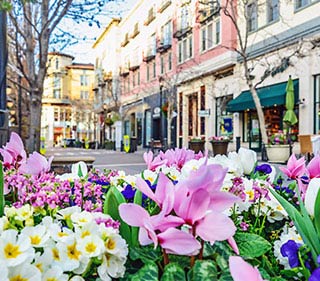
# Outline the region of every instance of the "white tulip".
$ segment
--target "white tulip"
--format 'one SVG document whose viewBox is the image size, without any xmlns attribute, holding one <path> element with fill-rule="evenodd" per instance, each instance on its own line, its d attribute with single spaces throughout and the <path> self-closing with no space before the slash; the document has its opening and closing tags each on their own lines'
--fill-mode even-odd
<svg viewBox="0 0 320 281">
<path fill-rule="evenodd" d="M 308 212 L 311 216 L 314 216 L 315 203 L 320 187 L 320 178 L 313 178 L 309 183 L 308 187 L 306 192 L 305 199 L 304 203 L 306 208 Z"/>
<path fill-rule="evenodd" d="M 240 148 L 238 154 L 240 158 L 241 163 L 243 167 L 244 174 L 249 175 L 252 171 L 257 161 L 257 156 L 255 151 L 248 149 L 244 148 Z"/>
</svg>

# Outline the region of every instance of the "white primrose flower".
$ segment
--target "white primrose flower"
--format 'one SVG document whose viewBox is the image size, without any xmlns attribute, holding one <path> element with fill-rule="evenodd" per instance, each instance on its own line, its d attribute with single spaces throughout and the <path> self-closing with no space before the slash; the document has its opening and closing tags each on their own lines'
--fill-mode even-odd
<svg viewBox="0 0 320 281">
<path fill-rule="evenodd" d="M 92 221 L 90 222 L 85 224 L 81 226 L 77 225 L 75 225 L 74 231 L 76 239 L 83 239 L 88 236 L 93 235 L 99 235 L 99 228 L 97 224 Z"/>
<path fill-rule="evenodd" d="M 126 242 L 120 235 L 116 234 L 112 234 L 108 236 L 104 243 L 105 249 L 105 251 L 111 254 L 119 256 L 119 257 L 124 258 L 127 256 L 128 252 L 128 248 Z"/>
<path fill-rule="evenodd" d="M 83 254 L 77 247 L 77 242 L 74 238 L 70 238 L 63 242 L 58 242 L 56 247 L 57 247 L 59 254 L 60 261 L 62 261 L 62 264 L 60 264 L 64 271 L 72 271 L 80 266 L 80 262 L 83 255 Z"/>
<path fill-rule="evenodd" d="M 22 280 L 25 281 L 41 281 L 41 273 L 37 267 L 33 265 L 28 263 L 25 263 L 11 268 L 9 268 L 8 277 L 10 281 Z"/>
<path fill-rule="evenodd" d="M 8 218 L 15 217 L 17 213 L 17 208 L 13 207 L 11 207 L 5 206 L 4 211 L 6 217 Z"/>
<path fill-rule="evenodd" d="M 102 263 L 98 268 L 98 274 L 101 279 L 101 280 L 106 281 L 113 280 L 109 277 L 115 278 L 119 278 L 124 276 L 125 270 L 125 266 L 124 266 L 126 259 L 123 259 L 113 255 L 108 254 L 110 253 L 105 253 L 102 258 Z"/>
<path fill-rule="evenodd" d="M 31 247 L 30 238 L 22 234 L 18 235 L 18 231 L 11 229 L 3 231 L 0 237 L 0 263 L 5 263 L 8 267 L 16 266 L 25 262 L 33 259 L 35 250 Z"/>
<path fill-rule="evenodd" d="M 129 175 L 127 176 L 126 176 L 124 180 L 125 180 L 126 183 L 131 185 L 133 188 L 136 187 L 136 178 L 137 180 L 136 176 Z"/>
<path fill-rule="evenodd" d="M 46 227 L 43 225 L 37 225 L 33 227 L 28 226 L 23 229 L 22 229 L 21 233 L 29 237 L 31 242 L 31 245 L 36 248 L 42 247 L 46 247 L 45 246 L 48 241 L 50 237 L 49 233 L 47 231 Z"/>
<path fill-rule="evenodd" d="M 92 257 L 96 257 L 105 251 L 104 242 L 99 236 L 95 235 L 90 235 L 88 236 L 87 236 L 82 239 L 77 240 L 77 247 L 79 250 L 81 252 L 86 256 L 90 258 Z"/>
<path fill-rule="evenodd" d="M 40 252 L 36 252 L 33 264 L 34 265 L 39 269 L 41 273 L 42 273 L 48 270 L 51 266 L 53 261 L 53 256 L 51 251 L 46 250 L 41 254 Z M 51 246 L 51 243 L 47 244 L 49 245 L 50 244 Z M 47 249 L 48 245 L 46 248 Z"/>
<path fill-rule="evenodd" d="M 78 206 L 72 206 L 74 207 L 70 207 L 63 209 L 59 210 L 56 215 L 56 218 L 59 219 L 65 220 L 70 219 L 72 214 L 76 213 L 80 213 L 81 212 L 81 208 Z"/>
<path fill-rule="evenodd" d="M 145 170 L 142 172 L 143 176 L 144 179 L 149 181 L 151 184 L 152 186 L 155 183 L 158 177 L 158 173 L 155 172 L 150 170 Z"/>
<path fill-rule="evenodd" d="M 2 232 L 6 229 L 9 224 L 8 218 L 5 216 L 1 217 L 0 218 L 0 236 Z"/>
<path fill-rule="evenodd" d="M 74 276 L 68 281 L 86 281 L 80 276 Z"/>
<path fill-rule="evenodd" d="M 266 198 L 262 199 L 265 205 L 268 209 L 267 213 L 266 211 L 267 216 L 267 220 L 271 223 L 275 222 L 276 221 L 280 221 L 288 217 L 288 215 L 284 208 L 282 206 L 275 198 L 270 192 L 269 194 L 270 200 L 264 199 Z"/>
<path fill-rule="evenodd" d="M 168 176 L 171 180 L 178 181 L 180 179 L 181 173 L 176 167 L 172 166 L 168 167 L 164 167 L 162 170 L 162 172 Z"/>
<path fill-rule="evenodd" d="M 73 223 L 78 225 L 81 226 L 93 221 L 93 217 L 92 213 L 85 211 L 84 211 L 80 213 L 74 213 L 71 215 L 71 219 Z"/>
<path fill-rule="evenodd" d="M 15 219 L 22 221 L 25 221 L 29 219 L 32 219 L 34 210 L 33 207 L 27 204 L 25 205 L 24 205 L 20 208 L 16 208 L 16 212 Z"/>
<path fill-rule="evenodd" d="M 58 224 L 55 223 L 51 225 L 48 230 L 52 239 L 57 242 L 60 241 L 64 242 L 65 241 L 73 237 L 74 237 L 74 232 L 66 227 L 63 227 L 63 228 Z"/>
<path fill-rule="evenodd" d="M 0 263 L 0 270 L 1 276 L 1 280 L 6 281 L 11 281 L 8 278 L 8 274 L 9 270 L 6 264 L 2 263 Z"/>
<path fill-rule="evenodd" d="M 64 274 L 62 268 L 55 266 L 53 266 L 53 267 L 44 272 L 42 277 L 42 281 L 68 281 L 69 279 L 67 274 Z"/>
</svg>

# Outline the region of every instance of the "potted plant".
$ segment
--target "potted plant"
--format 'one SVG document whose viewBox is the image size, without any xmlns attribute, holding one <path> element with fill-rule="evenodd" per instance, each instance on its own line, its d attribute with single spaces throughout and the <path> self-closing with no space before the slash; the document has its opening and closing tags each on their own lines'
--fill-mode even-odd
<svg viewBox="0 0 320 281">
<path fill-rule="evenodd" d="M 225 136 L 213 136 L 209 138 L 210 143 L 212 144 L 213 154 L 214 155 L 215 155 L 219 154 L 224 155 L 222 154 L 227 155 L 228 145 L 229 141 L 230 141 L 229 137 Z"/>
<path fill-rule="evenodd" d="M 199 151 L 204 152 L 204 149 L 205 141 L 204 137 L 194 137 L 189 140 L 189 149 L 193 150 L 196 153 L 201 152 Z"/>
<path fill-rule="evenodd" d="M 284 133 L 283 131 L 279 130 L 277 133 L 270 135 L 268 139 L 268 143 L 266 147 L 266 150 L 269 162 L 276 163 L 286 163 L 289 158 L 290 154 L 290 136 Z"/>
</svg>

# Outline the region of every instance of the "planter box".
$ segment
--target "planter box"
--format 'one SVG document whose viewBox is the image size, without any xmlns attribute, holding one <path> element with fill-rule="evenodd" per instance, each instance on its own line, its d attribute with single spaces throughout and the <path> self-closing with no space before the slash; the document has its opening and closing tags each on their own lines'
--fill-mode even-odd
<svg viewBox="0 0 320 281">
<path fill-rule="evenodd" d="M 267 155 L 268 157 L 268 161 L 272 163 L 286 163 L 290 156 L 290 146 L 288 145 L 267 145 L 266 148 Z"/>
<path fill-rule="evenodd" d="M 189 141 L 189 149 L 193 150 L 196 153 L 201 152 L 199 151 L 204 152 L 204 147 L 205 141 Z"/>
<path fill-rule="evenodd" d="M 213 154 L 214 156 L 219 154 L 222 155 L 227 155 L 228 149 L 228 145 L 229 141 L 222 141 L 217 140 L 213 141 L 210 141 L 212 145 Z"/>
</svg>

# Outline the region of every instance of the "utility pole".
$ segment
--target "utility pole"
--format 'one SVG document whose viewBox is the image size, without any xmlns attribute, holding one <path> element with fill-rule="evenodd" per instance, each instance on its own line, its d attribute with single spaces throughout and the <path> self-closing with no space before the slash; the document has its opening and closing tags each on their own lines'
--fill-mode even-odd
<svg viewBox="0 0 320 281">
<path fill-rule="evenodd" d="M 6 86 L 6 79 L 7 53 L 7 20 L 5 11 L 0 11 L 0 146 L 4 145 L 7 141 L 8 135 L 8 121 L 6 107 L 7 107 Z"/>
</svg>

